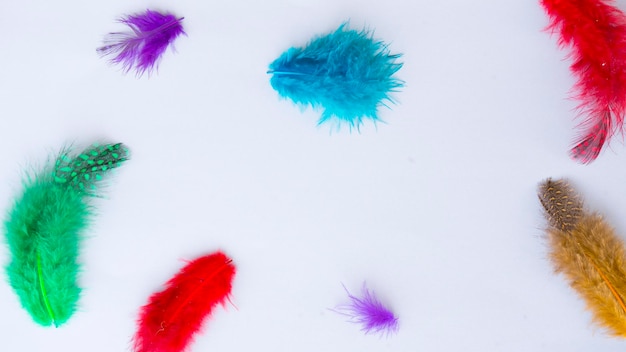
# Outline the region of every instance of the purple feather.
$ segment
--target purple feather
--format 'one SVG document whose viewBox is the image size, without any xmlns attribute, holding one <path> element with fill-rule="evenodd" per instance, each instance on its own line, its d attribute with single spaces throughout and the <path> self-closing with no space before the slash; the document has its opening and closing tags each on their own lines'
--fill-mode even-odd
<svg viewBox="0 0 626 352">
<path fill-rule="evenodd" d="M 379 333 L 384 334 L 397 333 L 398 329 L 398 318 L 387 308 L 380 302 L 373 291 L 369 291 L 364 282 L 362 290 L 362 297 L 357 297 L 353 295 L 343 286 L 350 299 L 350 303 L 338 306 L 333 311 L 350 317 L 350 322 L 358 323 L 362 325 L 362 330 L 365 334 L 374 333 Z"/>
<path fill-rule="evenodd" d="M 171 14 L 163 14 L 147 9 L 145 13 L 132 15 L 119 19 L 119 22 L 128 25 L 132 31 L 109 33 L 104 40 L 105 45 L 97 49 L 98 53 L 102 56 L 116 55 L 109 61 L 114 64 L 121 64 L 125 73 L 135 68 L 138 77 L 146 72 L 150 74 L 157 64 L 160 57 L 179 35 L 185 34 L 181 22 L 185 18 L 177 18 Z"/>
</svg>

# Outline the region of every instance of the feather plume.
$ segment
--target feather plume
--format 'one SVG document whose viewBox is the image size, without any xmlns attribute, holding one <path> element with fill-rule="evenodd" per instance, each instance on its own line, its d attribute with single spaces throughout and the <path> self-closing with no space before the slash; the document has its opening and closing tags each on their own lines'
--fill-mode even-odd
<svg viewBox="0 0 626 352">
<path fill-rule="evenodd" d="M 402 63 L 395 62 L 402 55 L 390 53 L 387 44 L 374 39 L 371 33 L 365 30 L 359 31 L 348 29 L 348 25 L 344 23 L 335 32 L 314 39 L 304 47 L 292 47 L 270 64 L 268 73 L 272 74 L 271 84 L 281 97 L 290 98 L 294 103 L 305 107 L 324 108 L 318 125 L 330 120 L 337 122 L 337 126 L 345 123 L 349 126 L 358 128 L 362 123 L 363 119 L 368 118 L 375 122 L 380 120 L 378 116 L 378 108 L 393 100 L 389 93 L 397 92 L 405 83 L 393 76 L 402 67 Z"/>
<path fill-rule="evenodd" d="M 158 66 L 158 61 L 169 45 L 173 45 L 174 40 L 184 32 L 182 24 L 183 17 L 177 18 L 173 15 L 168 13 L 164 14 L 155 11 L 147 10 L 143 13 L 131 15 L 121 18 L 118 22 L 128 25 L 132 31 L 109 33 L 105 38 L 104 45 L 96 50 L 102 56 L 115 55 L 110 61 L 113 64 L 121 64 L 125 72 L 135 69 L 138 76 L 142 76 L 146 71 L 149 75 L 154 68 Z"/>
<path fill-rule="evenodd" d="M 387 308 L 382 304 L 373 291 L 368 290 L 364 282 L 362 289 L 361 297 L 354 296 L 343 286 L 350 300 L 349 303 L 337 306 L 334 311 L 340 314 L 348 316 L 350 319 L 349 321 L 360 324 L 365 334 L 374 333 L 388 334 L 393 333 L 397 333 L 398 329 L 398 318 Z"/>
<path fill-rule="evenodd" d="M 196 259 L 190 262 L 177 274 L 167 282 L 166 287 L 163 291 L 153 294 L 146 305 L 142 307 L 138 321 L 138 328 L 134 338 L 134 348 L 136 352 L 183 352 L 192 341 L 194 336 L 201 328 L 203 321 L 212 314 L 213 309 L 219 304 L 224 305 L 231 291 L 231 285 L 235 272 L 235 267 L 227 256 L 220 252 L 216 252 Z"/>
<path fill-rule="evenodd" d="M 75 157 L 70 157 L 70 150 L 65 150 L 58 155 L 54 163 L 49 163 L 40 171 L 26 177 L 23 183 L 23 192 L 16 200 L 10 210 L 5 225 L 5 234 L 12 258 L 6 268 L 10 284 L 18 296 L 24 309 L 28 311 L 35 322 L 43 326 L 59 326 L 67 321 L 75 311 L 80 292 L 77 282 L 79 269 L 78 258 L 81 236 L 88 224 L 92 209 L 86 198 L 97 193 L 97 188 L 112 165 L 117 166 L 127 159 L 127 149 L 120 144 L 111 144 L 100 146 L 91 146 Z"/>
<path fill-rule="evenodd" d="M 546 211 L 546 216 L 551 224 L 547 231 L 551 260 L 557 272 L 563 274 L 571 286 L 586 302 L 587 307 L 593 314 L 593 319 L 597 324 L 606 328 L 611 335 L 626 337 L 626 255 L 624 243 L 600 215 L 586 212 L 582 209 L 582 201 L 564 180 L 553 181 L 549 179 L 540 185 L 539 198 Z"/>
<path fill-rule="evenodd" d="M 553 32 L 559 32 L 559 45 L 572 48 L 571 56 L 573 60 L 571 70 L 577 78 L 575 97 L 580 101 L 579 109 L 586 117 L 581 125 L 585 129 L 570 153 L 573 158 L 583 163 L 589 163 L 596 159 L 603 147 L 617 131 L 622 132 L 626 107 L 626 15 L 611 4 L 611 0 L 579 0 L 575 1 L 543 0 L 541 2 L 551 21 L 548 28 Z"/>
</svg>

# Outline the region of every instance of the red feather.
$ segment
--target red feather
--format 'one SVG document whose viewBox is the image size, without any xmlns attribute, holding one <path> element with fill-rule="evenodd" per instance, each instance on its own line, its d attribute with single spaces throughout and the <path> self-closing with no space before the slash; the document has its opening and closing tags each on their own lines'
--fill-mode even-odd
<svg viewBox="0 0 626 352">
<path fill-rule="evenodd" d="M 223 305 L 230 295 L 232 280 L 235 274 L 235 267 L 230 259 L 221 252 L 217 252 L 191 261 L 177 274 L 167 282 L 165 290 L 152 295 L 146 305 L 141 308 L 137 331 L 134 337 L 135 352 L 183 352 L 192 340 L 195 333 L 199 331 L 205 318 L 211 315 L 213 308 L 219 304 Z"/>
<path fill-rule="evenodd" d="M 575 88 L 576 92 L 575 97 L 580 100 L 579 109 L 587 116 L 582 124 L 585 130 L 570 152 L 573 158 L 585 164 L 595 160 L 606 142 L 618 131 L 622 132 L 626 105 L 626 15 L 611 4 L 612 0 L 542 0 L 541 2 L 551 20 L 549 29 L 560 34 L 559 45 L 572 47 L 572 63 L 571 70 L 578 78 Z"/>
</svg>

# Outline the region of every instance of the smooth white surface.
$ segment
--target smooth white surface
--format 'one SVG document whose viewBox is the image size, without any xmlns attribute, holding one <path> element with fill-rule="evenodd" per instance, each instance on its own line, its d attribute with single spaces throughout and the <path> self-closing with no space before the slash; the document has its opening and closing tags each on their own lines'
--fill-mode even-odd
<svg viewBox="0 0 626 352">
<path fill-rule="evenodd" d="M 84 243 L 80 258 L 84 268 L 80 283 L 84 290 L 79 310 L 63 328 L 40 328 L 31 321 L 4 279 L 0 285 L 0 351 L 129 351 L 138 307 L 189 259 L 221 248 L 234 258 L 238 268 L 232 298 L 235 307 L 219 308 L 189 351 L 508 351 L 618 351 L 626 346 L 593 326 L 583 304 L 548 264 L 542 231 L 544 223 L 535 193 L 537 183 L 547 177 L 568 177 L 581 189 L 589 208 L 603 212 L 621 235 L 626 235 L 626 147 L 617 139 L 592 165 L 582 166 L 569 159 L 566 153 L 575 135 L 574 102 L 566 98 L 573 83 L 566 54 L 556 47 L 556 38 L 542 31 L 548 21 L 537 1 L 284 0 L 203 2 L 197 1 L 31 1 L 0 2 L 0 115 L 0 213 L 4 214 L 20 187 L 20 171 L 25 165 L 41 163 L 48 153 L 68 142 L 87 143 L 98 138 L 124 142 L 132 149 L 133 159 L 117 172 Z M 408 83 L 392 110 L 380 110 L 386 124 L 364 126 L 359 134 L 315 126 L 319 112 L 301 110 L 278 97 L 269 84 L 267 65 L 290 46 L 303 45 L 314 35 L 329 32 L 347 19 L 353 28 L 371 27 L 406 63 L 397 75 Z M 148 8 L 166 10 L 185 17 L 186 36 L 176 40 L 177 53 L 166 52 L 157 74 L 139 79 L 110 66 L 94 52 L 107 32 L 123 29 L 114 18 Z M 400 317 L 400 333 L 387 339 L 366 335 L 327 308 L 346 302 L 341 282 L 356 293 L 364 279 Z M 0 262 L 8 262 L 7 248 L 1 247 Z"/>
</svg>

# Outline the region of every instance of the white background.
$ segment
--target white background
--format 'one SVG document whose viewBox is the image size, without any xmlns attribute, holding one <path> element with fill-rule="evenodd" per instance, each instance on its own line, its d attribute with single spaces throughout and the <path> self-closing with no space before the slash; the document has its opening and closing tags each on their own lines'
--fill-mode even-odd
<svg viewBox="0 0 626 352">
<path fill-rule="evenodd" d="M 575 102 L 567 98 L 575 81 L 569 72 L 568 51 L 558 50 L 555 38 L 542 30 L 549 23 L 538 1 L 280 0 L 254 1 L 127 1 L 32 0 L 0 2 L 0 166 L 0 212 L 5 214 L 12 198 L 19 193 L 21 172 L 29 165 L 42 163 L 48 155 L 67 143 L 86 144 L 99 139 L 124 142 L 132 149 L 132 158 L 113 178 L 105 199 L 94 202 L 99 209 L 81 251 L 83 293 L 77 314 L 62 328 L 42 328 L 33 323 L 4 278 L 0 287 L 0 351 L 129 351 L 139 306 L 188 260 L 222 248 L 239 268 L 232 294 L 233 307 L 218 308 L 189 351 L 567 351 L 618 351 L 626 345 L 592 325 L 582 302 L 560 276 L 555 276 L 545 254 L 544 222 L 536 195 L 537 183 L 548 177 L 569 177 L 584 195 L 589 208 L 602 212 L 622 236 L 626 236 L 626 147 L 619 136 L 590 166 L 570 161 L 567 152 L 576 135 Z M 267 65 L 291 46 L 302 46 L 314 35 L 330 32 L 347 19 L 354 29 L 375 28 L 375 36 L 390 43 L 391 52 L 404 54 L 398 77 L 407 81 L 395 107 L 379 111 L 386 124 L 363 126 L 360 133 L 315 126 L 320 111 L 301 111 L 270 88 Z M 148 8 L 169 11 L 183 17 L 187 36 L 176 40 L 176 51 L 165 53 L 158 73 L 138 79 L 108 64 L 95 53 L 105 33 L 125 29 L 114 19 Z M 341 282 L 356 293 L 364 280 L 400 317 L 400 332 L 388 338 L 364 334 L 328 309 L 347 300 Z M 1 247 L 0 262 L 8 263 L 7 248 Z"/>
</svg>

